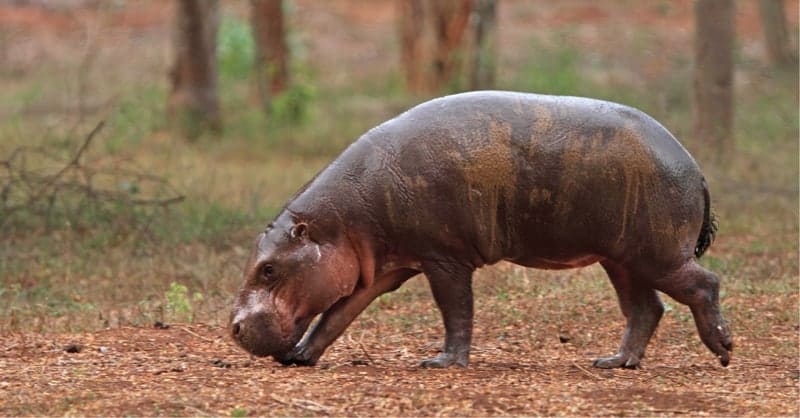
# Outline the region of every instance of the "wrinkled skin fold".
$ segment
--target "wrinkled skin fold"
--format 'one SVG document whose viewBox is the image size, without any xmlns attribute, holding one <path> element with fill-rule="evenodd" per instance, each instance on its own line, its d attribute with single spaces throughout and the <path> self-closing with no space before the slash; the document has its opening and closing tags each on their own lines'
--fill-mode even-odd
<svg viewBox="0 0 800 418">
<path fill-rule="evenodd" d="M 504 260 L 532 268 L 565 269 L 601 263 L 615 288 L 626 325 L 618 353 L 593 361 L 599 368 L 638 367 L 664 310 L 659 291 L 690 307 L 702 342 L 727 366 L 733 341 L 719 308 L 719 278 L 696 262 L 714 238 L 716 226 L 710 211 L 710 194 L 705 179 L 693 158 L 665 128 L 642 112 L 619 104 L 590 99 L 505 92 L 472 92 L 436 99 L 420 105 L 364 134 L 288 202 L 272 223 L 256 239 L 231 316 L 231 332 L 235 341 L 252 354 L 272 357 L 284 364 L 315 365 L 326 349 L 375 298 L 397 288 L 414 275 L 424 273 L 445 324 L 445 342 L 440 356 L 421 362 L 423 367 L 468 366 L 473 316 L 472 274 L 477 268 Z M 317 314 L 320 320 L 305 332 Z"/>
</svg>

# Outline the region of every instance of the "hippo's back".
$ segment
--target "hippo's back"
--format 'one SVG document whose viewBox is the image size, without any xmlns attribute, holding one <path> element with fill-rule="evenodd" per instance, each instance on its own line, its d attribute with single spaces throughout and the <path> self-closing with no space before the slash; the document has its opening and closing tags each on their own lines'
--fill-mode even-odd
<svg viewBox="0 0 800 418">
<path fill-rule="evenodd" d="M 591 99 L 504 92 L 475 92 L 444 97 L 420 105 L 366 133 L 336 163 L 346 168 L 348 177 L 359 179 L 360 198 L 370 206 L 369 211 L 392 241 L 417 258 L 455 255 L 476 265 L 507 259 L 525 265 L 544 267 L 570 267 L 596 259 L 629 257 L 637 254 L 670 261 L 692 252 L 703 219 L 703 177 L 693 159 L 665 128 L 646 114 L 623 105 Z"/>
</svg>

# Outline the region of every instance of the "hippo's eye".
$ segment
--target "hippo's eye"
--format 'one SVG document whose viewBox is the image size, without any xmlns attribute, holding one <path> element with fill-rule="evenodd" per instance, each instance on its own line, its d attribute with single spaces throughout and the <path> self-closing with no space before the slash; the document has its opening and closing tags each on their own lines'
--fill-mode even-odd
<svg viewBox="0 0 800 418">
<path fill-rule="evenodd" d="M 261 273 L 262 277 L 267 278 L 271 278 L 274 273 L 274 267 L 270 264 L 266 264 L 261 267 Z"/>
</svg>

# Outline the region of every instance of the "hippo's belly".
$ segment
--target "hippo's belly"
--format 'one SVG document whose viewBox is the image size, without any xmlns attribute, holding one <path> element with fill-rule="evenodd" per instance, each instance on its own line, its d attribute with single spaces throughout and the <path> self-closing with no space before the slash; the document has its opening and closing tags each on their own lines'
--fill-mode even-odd
<svg viewBox="0 0 800 418">
<path fill-rule="evenodd" d="M 602 260 L 604 258 L 596 255 L 595 255 L 576 255 L 576 256 L 558 260 L 549 259 L 538 257 L 523 257 L 511 260 L 507 260 L 517 264 L 528 267 L 553 270 L 568 269 L 582 267 L 590 265 Z"/>
</svg>

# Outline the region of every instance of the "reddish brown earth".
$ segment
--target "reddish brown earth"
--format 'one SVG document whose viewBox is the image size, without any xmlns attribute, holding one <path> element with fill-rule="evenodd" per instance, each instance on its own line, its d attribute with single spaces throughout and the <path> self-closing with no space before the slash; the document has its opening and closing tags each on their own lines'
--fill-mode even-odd
<svg viewBox="0 0 800 418">
<path fill-rule="evenodd" d="M 552 335 L 547 341 L 530 341 L 519 335 L 502 341 L 478 341 L 470 369 L 429 370 L 417 367 L 418 360 L 436 352 L 435 334 L 421 341 L 402 333 L 389 335 L 362 334 L 362 338 L 345 337 L 313 368 L 283 367 L 269 360 L 252 358 L 234 346 L 221 328 L 174 324 L 169 329 L 123 328 L 77 335 L 18 334 L 5 337 L 0 359 L 0 414 L 5 415 L 228 415 L 238 408 L 252 415 L 550 415 L 705 415 L 798 416 L 797 358 L 768 351 L 753 357 L 737 356 L 728 368 L 720 367 L 702 347 L 676 346 L 656 337 L 654 355 L 641 370 L 598 370 L 590 367 L 588 358 L 598 353 L 598 348 L 579 348 Z M 614 327 L 598 326 L 600 346 L 612 347 L 616 340 L 617 323 Z M 798 337 L 796 329 L 778 329 L 769 337 L 772 342 Z M 70 344 L 82 347 L 79 353 L 64 352 Z M 675 331 L 667 322 L 659 335 Z M 686 341 L 697 337 L 685 334 Z"/>
</svg>

